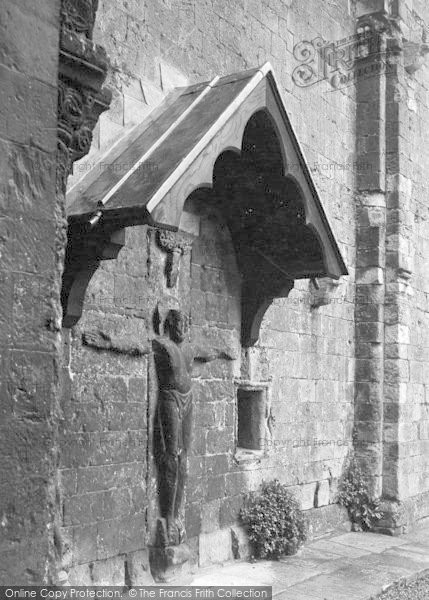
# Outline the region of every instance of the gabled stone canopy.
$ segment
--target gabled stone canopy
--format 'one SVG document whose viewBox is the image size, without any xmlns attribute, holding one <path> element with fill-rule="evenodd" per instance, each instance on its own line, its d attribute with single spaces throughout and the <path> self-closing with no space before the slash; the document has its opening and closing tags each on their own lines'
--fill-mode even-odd
<svg viewBox="0 0 429 600">
<path fill-rule="evenodd" d="M 70 190 L 67 197 L 70 232 L 80 237 L 79 252 L 82 257 L 82 245 L 99 249 L 91 257 L 91 270 L 104 255 L 100 245 L 88 243 L 90 238 L 110 239 L 110 233 L 129 225 L 146 224 L 174 231 L 180 230 L 184 203 L 193 195 L 205 191 L 221 210 L 231 231 L 243 280 L 242 289 L 243 316 L 242 343 L 247 346 L 256 342 L 262 317 L 274 298 L 287 296 L 295 279 L 329 276 L 336 279 L 347 272 L 306 163 L 286 112 L 271 66 L 267 63 L 260 68 L 176 90 L 141 124 L 115 145 L 104 159 L 102 169 L 96 167 Z M 65 321 L 69 326 L 79 319 L 82 300 L 80 292 L 72 303 L 74 282 L 91 278 L 75 276 L 78 262 L 71 251 L 69 258 L 72 274 L 66 272 L 67 290 L 63 290 Z"/>
</svg>

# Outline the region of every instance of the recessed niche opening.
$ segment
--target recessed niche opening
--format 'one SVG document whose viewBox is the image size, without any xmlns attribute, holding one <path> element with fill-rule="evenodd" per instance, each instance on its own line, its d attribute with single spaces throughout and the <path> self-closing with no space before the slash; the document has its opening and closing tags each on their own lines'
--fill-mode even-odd
<svg viewBox="0 0 429 600">
<path fill-rule="evenodd" d="M 267 407 L 267 388 L 260 386 L 252 388 L 247 386 L 245 387 L 238 387 L 237 392 L 237 442 L 236 457 L 241 458 L 249 458 L 261 456 L 264 452 L 266 444 L 266 433 L 267 427 L 266 423 Z"/>
</svg>

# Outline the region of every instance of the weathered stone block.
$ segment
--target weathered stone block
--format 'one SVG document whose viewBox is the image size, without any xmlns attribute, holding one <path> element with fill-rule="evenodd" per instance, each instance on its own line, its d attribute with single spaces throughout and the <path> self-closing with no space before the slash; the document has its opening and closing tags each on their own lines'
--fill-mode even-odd
<svg viewBox="0 0 429 600">
<path fill-rule="evenodd" d="M 384 286 L 377 284 L 356 284 L 356 302 L 359 304 L 382 304 L 384 301 Z"/>
<path fill-rule="evenodd" d="M 108 559 L 94 562 L 92 566 L 92 575 L 93 585 L 102 586 L 121 586 L 125 585 L 125 564 L 124 557 L 113 557 Z"/>
<path fill-rule="evenodd" d="M 146 530 L 145 518 L 144 514 L 135 515 L 98 523 L 97 538 L 97 559 L 103 559 L 109 557 L 114 557 L 120 554 L 127 553 L 143 549 L 146 544 L 145 536 Z"/>
<path fill-rule="evenodd" d="M 208 497 L 208 502 L 204 504 L 201 509 L 201 533 L 209 533 L 215 531 L 219 529 L 219 514 L 220 500 L 210 500 Z M 209 483 L 209 491 L 210 489 L 210 481 Z"/>
<path fill-rule="evenodd" d="M 207 432 L 206 443 L 207 444 L 206 449 L 208 454 L 219 454 L 233 447 L 234 439 L 234 432 L 232 427 L 227 427 L 223 429 L 212 429 Z"/>
<path fill-rule="evenodd" d="M 136 402 L 145 403 L 147 400 L 147 377 L 142 377 L 140 378 L 130 378 L 128 382 L 128 394 L 127 398 L 129 402 Z"/>
<path fill-rule="evenodd" d="M 55 297 L 55 292 L 52 291 L 51 283 L 44 278 L 28 274 L 16 274 L 14 278 L 13 297 L 13 309 L 14 341 L 19 347 L 34 350 L 46 351 L 54 349 L 55 338 L 51 328 L 55 326 L 55 314 L 53 310 L 52 301 Z"/>
<path fill-rule="evenodd" d="M 224 454 L 214 455 L 205 457 L 205 472 L 208 477 L 211 477 L 227 473 L 229 470 L 229 457 L 226 453 Z"/>
<path fill-rule="evenodd" d="M 28 80 L 24 75 L 0 65 L 0 78 L 2 81 L 2 85 L 0 93 L 0 134 L 2 138 L 23 144 L 29 144 L 29 132 L 26 99 L 31 97 L 28 88 Z"/>
<path fill-rule="evenodd" d="M 88 525 L 73 528 L 74 532 L 73 557 L 74 562 L 79 564 L 94 561 L 97 557 L 97 525 Z"/>
<path fill-rule="evenodd" d="M 191 313 L 192 323 L 196 325 L 202 325 L 206 324 L 206 295 L 198 289 L 193 289 L 191 293 Z"/>
<path fill-rule="evenodd" d="M 360 322 L 374 322 L 381 321 L 383 316 L 383 309 L 382 305 L 374 304 L 376 305 L 368 304 L 364 304 L 356 306 L 355 316 L 356 314 L 356 320 Z"/>
<path fill-rule="evenodd" d="M 145 586 L 149 585 L 153 585 L 153 578 L 150 571 L 148 550 L 144 550 L 132 553 L 127 556 L 126 561 L 126 567 L 129 578 L 129 583 L 133 586 L 137 586 L 141 585 Z"/>
<path fill-rule="evenodd" d="M 63 509 L 63 522 L 64 526 L 77 525 L 81 525 L 89 523 L 93 523 L 103 518 L 103 502 L 105 492 L 98 492 L 100 493 L 88 494 L 80 496 L 73 496 L 64 500 Z"/>
<path fill-rule="evenodd" d="M 70 570 L 68 574 L 70 578 L 68 578 L 70 585 L 79 586 L 88 586 L 93 585 L 93 580 L 92 580 L 90 564 L 86 563 L 87 564 L 78 564 L 73 566 Z"/>
<path fill-rule="evenodd" d="M 221 500 L 220 504 L 219 521 L 220 527 L 223 528 L 237 522 L 239 515 L 240 510 L 243 506 L 244 502 L 243 499 L 243 495 L 226 498 Z"/>
<path fill-rule="evenodd" d="M 188 538 L 192 538 L 198 536 L 201 531 L 202 520 L 201 511 L 202 510 L 201 506 L 200 501 L 192 503 L 188 503 L 185 509 L 185 514 L 186 530 Z"/>
<path fill-rule="evenodd" d="M 209 478 L 207 485 L 207 495 L 206 497 L 209 502 L 215 499 L 221 498 L 225 496 L 225 475 L 214 477 Z"/>
<path fill-rule="evenodd" d="M 407 381 L 409 380 L 410 366 L 408 360 L 399 359 L 395 360 L 389 359 L 385 359 L 385 366 L 384 370 L 385 374 L 385 382 L 389 385 Z"/>
<path fill-rule="evenodd" d="M 365 322 L 363 323 L 357 323 L 356 328 L 357 334 L 362 341 L 364 340 L 368 342 L 383 342 L 383 333 L 384 327 L 382 323 L 374 322 L 375 323 Z"/>
<path fill-rule="evenodd" d="M 73 469 L 64 469 L 59 472 L 59 477 L 60 485 L 62 492 L 65 496 L 71 496 L 77 494 L 77 472 Z"/>
<path fill-rule="evenodd" d="M 380 267 L 376 267 L 370 266 L 368 267 L 362 267 L 356 269 L 356 283 L 361 285 L 364 284 L 382 284 L 384 280 L 384 270 Z"/>
<path fill-rule="evenodd" d="M 356 351 L 355 349 L 356 358 L 363 359 L 370 359 L 376 361 L 382 361 L 383 357 L 383 346 L 381 343 L 365 342 L 357 342 L 356 345 Z"/>
<path fill-rule="evenodd" d="M 366 422 L 357 421 L 355 424 L 355 431 L 356 439 L 358 443 L 372 443 L 372 444 L 381 442 L 383 435 L 383 429 L 381 421 L 375 422 Z"/>
<path fill-rule="evenodd" d="M 229 529 L 225 529 L 210 533 L 204 533 L 199 535 L 199 566 L 202 567 L 232 559 L 231 534 Z"/>
<path fill-rule="evenodd" d="M 356 370 L 356 380 L 360 382 L 364 381 L 375 382 L 381 381 L 383 377 L 383 364 L 381 361 L 377 361 L 373 359 L 359 359 L 361 358 L 355 360 Z"/>
<path fill-rule="evenodd" d="M 380 421 L 382 416 L 383 407 L 382 407 L 381 403 L 375 403 L 357 402 L 355 409 L 355 419 L 358 421 L 366 421 L 370 422 L 375 421 Z"/>
<path fill-rule="evenodd" d="M 227 297 L 219 294 L 215 294 L 208 292 L 206 295 L 206 311 L 205 315 L 208 322 L 213 321 L 221 323 L 226 323 L 228 319 L 228 301 Z"/>
<path fill-rule="evenodd" d="M 33 76 L 37 71 L 37 77 L 41 80 L 52 85 L 56 85 L 57 79 L 57 63 L 55 53 L 45 51 L 47 45 L 53 46 L 58 45 L 58 17 L 48 10 L 46 6 L 40 6 L 43 13 L 42 19 L 40 13 L 35 13 L 31 9 L 23 10 L 21 5 L 8 4 L 7 10 L 3 11 L 0 26 L 0 38 L 2 42 L 0 46 L 0 60 L 4 65 L 13 70 L 25 73 L 29 76 Z M 28 38 L 26 44 L 22 44 L 20 36 L 11 35 L 13 31 L 23 31 Z"/>
<path fill-rule="evenodd" d="M 231 496 L 235 496 L 239 494 L 245 493 L 247 490 L 247 480 L 245 472 L 236 472 L 234 473 L 228 473 L 226 476 L 226 495 Z"/>
<path fill-rule="evenodd" d="M 188 480 L 186 488 L 186 496 L 187 502 L 192 503 L 197 501 L 201 502 L 202 498 L 206 498 L 207 488 L 207 480 L 203 477 L 195 477 Z"/>
<path fill-rule="evenodd" d="M 51 418 L 52 407 L 50 400 L 54 391 L 54 371 L 53 356 L 47 353 L 39 352 L 12 351 L 10 357 L 10 382 L 14 404 L 13 413 L 16 418 L 29 420 L 34 422 Z"/>
<path fill-rule="evenodd" d="M 316 489 L 315 502 L 315 507 L 319 507 L 324 506 L 329 504 L 330 498 L 330 488 L 328 479 L 317 483 Z"/>
<path fill-rule="evenodd" d="M 304 484 L 300 486 L 299 490 L 301 505 L 302 510 L 307 510 L 315 506 L 316 482 L 311 482 L 313 483 Z"/>
<path fill-rule="evenodd" d="M 12 314 L 13 300 L 13 276 L 3 272 L 4 273 L 0 273 L 0 323 L 3 339 L 3 344 L 9 343 L 11 339 L 13 320 Z"/>
</svg>

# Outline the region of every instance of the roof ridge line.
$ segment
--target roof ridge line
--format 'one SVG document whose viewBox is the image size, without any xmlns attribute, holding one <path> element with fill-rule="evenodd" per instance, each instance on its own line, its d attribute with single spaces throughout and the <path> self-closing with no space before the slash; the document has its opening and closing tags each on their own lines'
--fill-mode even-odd
<svg viewBox="0 0 429 600">
<path fill-rule="evenodd" d="M 215 76 L 204 88 L 198 96 L 189 106 L 151 146 L 143 155 L 131 168 L 109 191 L 99 202 L 99 206 L 104 206 L 108 201 L 131 175 L 135 172 L 144 161 L 149 157 L 186 117 L 194 108 L 216 84 L 220 80 L 219 76 Z"/>
<path fill-rule="evenodd" d="M 272 72 L 272 67 L 270 63 L 266 62 L 259 68 L 233 101 L 223 112 L 200 140 L 183 159 L 179 166 L 170 174 L 146 205 L 146 209 L 151 212 L 168 192 L 195 159 L 203 150 L 220 129 L 231 117 L 240 105 L 256 87 L 269 72 Z"/>
</svg>

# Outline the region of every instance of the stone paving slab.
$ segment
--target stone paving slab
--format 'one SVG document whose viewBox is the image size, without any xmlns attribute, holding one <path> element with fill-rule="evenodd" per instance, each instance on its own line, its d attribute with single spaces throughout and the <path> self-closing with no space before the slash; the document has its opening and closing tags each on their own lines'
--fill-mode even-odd
<svg viewBox="0 0 429 600">
<path fill-rule="evenodd" d="M 407 560 L 411 560 L 422 563 L 425 565 L 427 565 L 429 553 L 429 547 L 425 546 L 419 546 L 407 544 L 400 547 L 390 549 L 385 552 L 388 553 L 394 553 L 398 555 L 402 556 Z"/>
<path fill-rule="evenodd" d="M 272 585 L 274 600 L 368 600 L 382 592 L 387 587 L 398 580 L 414 578 L 429 571 L 429 522 L 413 532 L 399 537 L 394 537 L 371 533 L 347 533 L 323 538 L 306 545 L 299 554 L 291 557 L 285 557 L 278 561 L 236 562 L 198 571 L 190 585 L 236 585 Z"/>
<path fill-rule="evenodd" d="M 381 590 L 378 586 L 361 581 L 361 578 L 346 576 L 342 573 L 335 572 L 330 574 L 319 576 L 296 585 L 281 591 L 273 590 L 273 594 L 276 600 L 287 600 L 299 597 L 317 598 L 317 600 L 366 600 Z"/>
<path fill-rule="evenodd" d="M 369 553 L 373 553 L 382 552 L 388 548 L 404 545 L 406 541 L 403 536 L 401 537 L 395 537 L 373 533 L 351 533 L 346 533 L 331 539 L 337 543 L 342 544 L 365 550 Z"/>
</svg>

